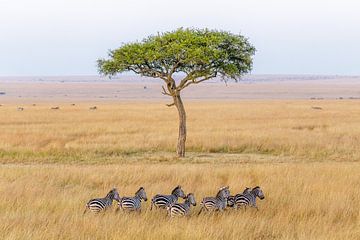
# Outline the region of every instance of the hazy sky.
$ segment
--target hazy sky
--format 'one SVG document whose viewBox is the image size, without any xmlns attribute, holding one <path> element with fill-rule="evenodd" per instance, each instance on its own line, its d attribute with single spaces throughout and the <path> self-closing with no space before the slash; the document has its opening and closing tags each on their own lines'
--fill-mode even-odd
<svg viewBox="0 0 360 240">
<path fill-rule="evenodd" d="M 0 0 L 0 75 L 68 75 L 97 74 L 96 59 L 106 56 L 107 50 L 118 47 L 124 42 L 133 41 L 154 33 L 184 27 L 195 27 L 227 30 L 247 36 L 257 49 L 254 61 L 253 74 L 323 74 L 360 75 L 360 1 L 356 0 L 187 0 L 174 1 L 168 0 L 16 0 Z"/>
</svg>

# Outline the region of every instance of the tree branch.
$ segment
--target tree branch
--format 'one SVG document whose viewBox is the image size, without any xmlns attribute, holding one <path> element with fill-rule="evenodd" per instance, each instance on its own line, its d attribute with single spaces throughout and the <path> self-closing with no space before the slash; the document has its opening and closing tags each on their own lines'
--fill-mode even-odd
<svg viewBox="0 0 360 240">
<path fill-rule="evenodd" d="M 166 106 L 171 107 L 175 105 L 174 101 L 173 103 L 169 104 L 166 104 Z"/>
<path fill-rule="evenodd" d="M 185 84 L 180 84 L 179 86 L 179 90 L 181 90 L 187 87 L 192 84 L 197 84 L 210 79 L 216 77 L 216 75 L 218 74 L 214 73 L 210 75 L 203 78 L 204 79 L 198 79 L 200 80 L 192 79 L 193 80 L 189 81 L 191 79 L 187 79 L 184 83 Z M 183 83 L 183 80 L 182 81 Z"/>
<path fill-rule="evenodd" d="M 173 76 L 172 75 L 176 70 L 179 65 L 180 65 L 180 61 L 177 61 L 174 65 L 169 73 L 169 76 Z"/>
<path fill-rule="evenodd" d="M 162 86 L 163 92 L 162 93 L 163 95 L 172 96 L 170 93 L 165 90 L 164 86 Z"/>
</svg>

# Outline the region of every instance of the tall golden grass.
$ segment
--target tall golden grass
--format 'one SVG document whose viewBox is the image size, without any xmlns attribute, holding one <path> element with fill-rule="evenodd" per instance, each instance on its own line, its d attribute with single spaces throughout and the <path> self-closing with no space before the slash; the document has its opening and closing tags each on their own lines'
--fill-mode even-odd
<svg viewBox="0 0 360 240">
<path fill-rule="evenodd" d="M 333 162 L 303 163 L 253 163 L 237 164 L 225 163 L 176 163 L 172 164 L 162 163 L 153 164 L 145 163 L 102 165 L 63 165 L 59 164 L 33 165 L 5 164 L 0 170 L 0 239 L 6 239 L 360 239 L 360 180 L 359 176 L 360 168 L 359 163 L 337 163 Z M 192 209 L 192 215 L 184 219 L 169 219 L 164 211 L 149 211 L 150 205 L 149 201 L 144 204 L 141 214 L 130 214 L 111 211 L 98 215 L 89 213 L 82 215 L 86 202 L 91 198 L 104 196 L 112 187 L 117 186 L 121 196 L 131 196 L 142 185 L 150 197 L 158 193 L 169 193 L 176 184 L 181 184 L 184 190 L 195 194 L 198 205 Z M 230 190 L 234 193 L 242 191 L 244 187 L 260 185 L 265 193 L 265 199 L 258 202 L 259 211 L 252 209 L 237 212 L 229 210 L 223 213 L 197 215 L 202 197 L 215 195 L 219 186 L 230 185 Z"/>
<path fill-rule="evenodd" d="M 253 153 L 268 154 L 280 156 L 294 156 L 308 160 L 360 161 L 360 104 L 357 100 L 329 101 L 285 101 L 265 100 L 263 101 L 214 102 L 190 102 L 186 104 L 188 120 L 188 129 L 187 148 L 189 152 Z M 162 103 L 105 103 L 97 105 L 98 110 L 94 111 L 88 110 L 93 104 L 79 104 L 72 106 L 67 103 L 59 103 L 60 110 L 50 110 L 51 104 L 41 103 L 35 106 L 23 105 L 25 111 L 16 111 L 16 105 L 7 105 L 0 107 L 0 159 L 4 162 L 40 161 L 45 162 L 59 161 L 64 162 L 75 161 L 101 161 L 105 158 L 117 158 L 143 152 L 174 152 L 177 136 L 177 111 L 173 108 L 168 108 Z M 322 110 L 312 108 L 321 106 Z"/>
<path fill-rule="evenodd" d="M 241 239 L 360 239 L 360 115 L 360 105 L 358 101 L 270 101 L 211 102 L 190 102 L 186 104 L 188 116 L 188 156 L 184 159 L 175 158 L 175 146 L 177 135 L 177 115 L 175 109 L 165 107 L 162 103 L 80 103 L 72 106 L 68 103 L 51 104 L 43 102 L 36 105 L 22 105 L 25 111 L 16 111 L 17 105 L 12 104 L 0 106 L 0 239 Z M 191 217 L 170 220 L 163 211 L 149 211 L 150 202 L 144 203 L 142 214 L 128 214 L 111 211 L 98 215 L 82 214 L 88 200 L 95 197 L 103 197 L 113 187 L 117 187 L 121 196 L 131 196 L 141 186 L 145 187 L 149 198 L 158 193 L 168 193 L 178 184 L 182 185 L 185 191 L 195 193 L 198 205 L 203 197 L 215 195 L 220 186 L 229 185 L 232 193 L 241 192 L 245 187 L 261 185 L 266 197 L 263 201 L 258 201 L 259 211 L 252 209 L 245 211 L 227 211 L 223 213 L 196 215 L 200 206 L 193 207 Z M 96 104 L 98 108 L 95 112 L 88 109 Z M 60 105 L 60 110 L 50 110 L 55 105 Z"/>
</svg>

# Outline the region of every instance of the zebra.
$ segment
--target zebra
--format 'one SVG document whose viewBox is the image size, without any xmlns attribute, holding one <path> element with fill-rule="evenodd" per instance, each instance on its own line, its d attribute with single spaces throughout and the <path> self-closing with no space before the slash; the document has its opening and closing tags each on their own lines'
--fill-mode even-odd
<svg viewBox="0 0 360 240">
<path fill-rule="evenodd" d="M 202 200 L 201 204 L 201 208 L 199 214 L 198 212 L 198 216 L 204 209 L 208 211 L 224 211 L 227 205 L 227 200 L 230 195 L 229 186 L 225 187 L 220 188 L 216 196 L 217 197 L 206 197 Z"/>
<path fill-rule="evenodd" d="M 185 202 L 183 203 L 176 203 L 167 207 L 168 213 L 168 214 L 170 217 L 179 216 L 185 216 L 189 215 L 191 205 L 196 206 L 196 203 L 195 198 L 193 193 L 189 193 L 185 198 Z"/>
<path fill-rule="evenodd" d="M 258 196 L 261 200 L 265 198 L 265 197 L 260 187 L 258 186 L 252 189 L 252 190 L 242 194 L 237 194 L 235 197 L 235 202 L 234 207 L 235 209 L 243 207 L 246 209 L 246 206 L 248 206 L 256 208 L 258 211 L 258 208 L 256 204 L 256 199 Z"/>
<path fill-rule="evenodd" d="M 152 210 L 153 206 L 153 205 L 158 208 L 164 209 L 170 205 L 171 204 L 177 203 L 179 197 L 184 199 L 186 196 L 180 185 L 177 186 L 177 187 L 172 190 L 171 195 L 164 195 L 158 194 L 153 197 L 151 201 L 151 206 L 150 210 Z"/>
<path fill-rule="evenodd" d="M 234 196 L 232 195 L 228 197 L 227 202 L 227 207 L 232 207 L 232 209 L 235 205 L 235 199 L 236 195 Z M 251 190 L 251 188 L 246 187 L 243 192 L 242 194 L 249 193 Z M 238 193 L 237 195 L 239 195 Z"/>
<path fill-rule="evenodd" d="M 122 210 L 135 211 L 141 211 L 141 200 L 147 201 L 147 198 L 146 193 L 143 187 L 140 187 L 138 191 L 136 192 L 134 197 L 123 197 L 118 204 L 119 208 L 117 209 L 121 208 Z"/>
<path fill-rule="evenodd" d="M 83 213 L 84 214 L 86 213 L 87 209 L 95 213 L 98 213 L 107 209 L 112 206 L 113 200 L 115 200 L 118 202 L 120 201 L 120 197 L 118 192 L 116 188 L 114 188 L 105 196 L 107 197 L 101 198 L 91 199 L 86 205 L 86 207 Z"/>
</svg>

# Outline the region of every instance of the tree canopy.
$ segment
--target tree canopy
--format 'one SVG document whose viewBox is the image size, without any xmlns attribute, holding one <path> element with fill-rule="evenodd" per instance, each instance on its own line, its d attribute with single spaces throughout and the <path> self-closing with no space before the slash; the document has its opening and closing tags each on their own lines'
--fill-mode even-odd
<svg viewBox="0 0 360 240">
<path fill-rule="evenodd" d="M 160 78 L 166 81 L 175 73 L 180 73 L 186 76 L 177 87 L 180 90 L 191 84 L 201 82 L 219 76 L 225 79 L 232 79 L 237 80 L 244 74 L 249 72 L 252 67 L 252 57 L 255 52 L 255 48 L 249 43 L 248 39 L 240 35 L 222 31 L 203 29 L 185 29 L 181 28 L 174 31 L 150 36 L 138 42 L 124 44 L 119 48 L 109 52 L 110 59 L 106 60 L 102 59 L 98 60 L 98 64 L 100 72 L 108 75 L 112 75 L 126 71 L 132 71 L 143 76 Z"/>
</svg>

